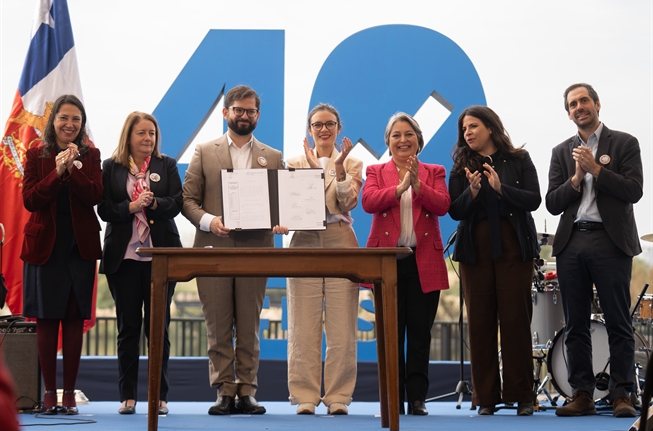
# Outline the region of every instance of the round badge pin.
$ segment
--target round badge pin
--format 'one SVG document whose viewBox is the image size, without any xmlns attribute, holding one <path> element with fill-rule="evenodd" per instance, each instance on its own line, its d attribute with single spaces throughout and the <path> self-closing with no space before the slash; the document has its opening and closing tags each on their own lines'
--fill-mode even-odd
<svg viewBox="0 0 653 431">
<path fill-rule="evenodd" d="M 609 155 L 605 154 L 600 156 L 599 161 L 601 164 L 606 165 L 611 162 L 611 158 Z"/>
<path fill-rule="evenodd" d="M 73 164 L 77 169 L 81 169 L 83 165 L 81 161 L 77 160 L 76 159 L 73 163 Z"/>
<path fill-rule="evenodd" d="M 150 180 L 154 182 L 159 182 L 161 178 L 159 174 L 157 173 L 151 173 L 150 176 Z"/>
<path fill-rule="evenodd" d="M 268 163 L 265 157 L 261 156 L 257 159 L 258 164 L 263 167 L 267 166 Z"/>
</svg>

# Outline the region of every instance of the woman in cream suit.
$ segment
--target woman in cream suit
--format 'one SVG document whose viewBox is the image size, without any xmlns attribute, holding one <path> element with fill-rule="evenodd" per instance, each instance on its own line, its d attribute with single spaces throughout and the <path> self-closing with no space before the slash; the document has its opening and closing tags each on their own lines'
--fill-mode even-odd
<svg viewBox="0 0 653 431">
<path fill-rule="evenodd" d="M 288 336 L 288 380 L 291 404 L 298 405 L 296 414 L 315 414 L 315 408 L 321 401 L 327 406 L 328 414 L 347 414 L 355 385 L 357 369 L 356 337 L 359 285 L 348 280 L 324 278 L 312 279 L 296 279 L 290 278 L 287 288 L 289 327 Z M 304 140 L 304 155 L 287 160 L 287 168 L 320 168 L 324 169 L 327 218 L 327 229 L 318 231 L 295 231 L 289 247 L 359 247 L 352 225 L 350 212 L 357 204 L 362 182 L 362 162 L 348 155 L 352 147 L 351 141 L 345 137 L 339 152 L 335 141 L 342 128 L 337 110 L 329 104 L 320 104 L 312 109 L 308 117 L 308 131 L 315 143 L 314 149 L 310 148 L 308 138 Z M 322 337 L 323 325 L 326 336 L 326 356 L 324 368 L 325 395 L 321 396 L 322 364 Z"/>
</svg>

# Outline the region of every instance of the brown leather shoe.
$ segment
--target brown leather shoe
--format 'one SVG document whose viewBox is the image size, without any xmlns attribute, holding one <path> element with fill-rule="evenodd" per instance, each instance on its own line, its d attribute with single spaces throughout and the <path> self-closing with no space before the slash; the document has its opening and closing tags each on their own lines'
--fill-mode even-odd
<svg viewBox="0 0 653 431">
<path fill-rule="evenodd" d="M 615 399 L 612 403 L 613 409 L 613 417 L 636 417 L 636 410 L 632 402 L 629 398 L 625 397 L 620 397 Z"/>
<path fill-rule="evenodd" d="M 518 403 L 517 414 L 519 416 L 532 416 L 534 411 L 533 404 L 532 402 L 520 402 Z"/>
<path fill-rule="evenodd" d="M 588 393 L 583 391 L 578 391 L 573 396 L 571 400 L 563 406 L 557 408 L 555 412 L 557 416 L 574 416 L 595 415 L 597 414 L 594 402 Z"/>
<path fill-rule="evenodd" d="M 478 413 L 478 415 L 494 415 L 495 407 L 495 405 L 486 405 L 484 406 L 480 406 Z"/>
</svg>

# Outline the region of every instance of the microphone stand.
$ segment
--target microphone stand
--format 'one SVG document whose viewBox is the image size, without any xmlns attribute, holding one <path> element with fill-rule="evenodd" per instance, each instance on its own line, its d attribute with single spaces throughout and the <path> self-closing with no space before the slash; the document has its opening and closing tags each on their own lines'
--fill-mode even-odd
<svg viewBox="0 0 653 431">
<path fill-rule="evenodd" d="M 464 379 L 464 349 L 463 316 L 464 298 L 460 274 L 457 274 L 459 279 L 459 327 L 460 349 L 460 379 L 454 392 L 449 393 L 426 399 L 425 402 L 435 401 L 458 394 L 458 399 L 456 409 L 461 409 L 461 405 L 464 395 L 472 395 L 470 382 Z M 456 230 L 450 236 L 447 244 L 444 250 L 443 254 L 447 254 L 450 247 L 455 243 L 456 237 Z"/>
</svg>

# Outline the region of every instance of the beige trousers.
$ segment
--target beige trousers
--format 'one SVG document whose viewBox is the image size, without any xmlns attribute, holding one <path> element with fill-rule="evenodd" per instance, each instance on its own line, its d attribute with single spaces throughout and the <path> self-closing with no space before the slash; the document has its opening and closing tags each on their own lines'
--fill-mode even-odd
<svg viewBox="0 0 653 431">
<path fill-rule="evenodd" d="M 257 375 L 259 366 L 260 348 L 259 332 L 260 324 L 260 315 L 265 296 L 267 279 L 263 277 L 197 277 L 198 292 L 204 314 L 207 333 L 207 348 L 209 360 L 209 379 L 212 387 L 217 388 L 218 396 L 255 396 L 257 388 Z M 232 232 L 229 238 L 209 237 L 215 247 L 273 247 L 273 235 L 256 231 Z"/>
<path fill-rule="evenodd" d="M 288 384 L 291 404 L 312 403 L 318 406 L 322 400 L 326 406 L 336 403 L 350 404 L 355 385 L 357 372 L 356 337 L 359 289 L 359 285 L 346 279 L 324 278 L 289 278 L 287 292 L 289 325 L 288 334 Z M 359 247 L 351 225 L 340 222 L 328 224 L 325 231 L 296 231 L 291 241 L 290 247 Z M 322 364 L 322 340 L 323 326 L 326 340 L 326 356 L 324 366 L 324 396 L 321 398 Z"/>
</svg>

